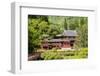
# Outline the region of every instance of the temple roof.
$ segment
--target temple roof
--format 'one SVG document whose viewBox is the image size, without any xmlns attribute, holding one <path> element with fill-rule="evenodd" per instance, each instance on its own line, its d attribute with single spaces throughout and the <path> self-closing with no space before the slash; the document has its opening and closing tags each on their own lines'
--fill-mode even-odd
<svg viewBox="0 0 100 76">
<path fill-rule="evenodd" d="M 77 36 L 77 34 L 76 30 L 63 30 L 65 31 L 61 34 L 64 36 Z"/>
<path fill-rule="evenodd" d="M 62 37 L 66 37 L 70 36 L 74 37 L 78 35 L 77 34 L 76 30 L 63 30 L 65 31 L 61 34 L 56 35 L 56 37 L 52 39 L 49 40 L 47 39 L 43 41 L 46 42 L 44 41 L 49 42 L 69 42 L 71 40 L 75 40 L 75 38 L 63 39 L 62 38 Z"/>
<path fill-rule="evenodd" d="M 48 40 L 48 42 L 69 42 L 69 40 L 65 39 L 50 39 L 52 40 Z"/>
</svg>

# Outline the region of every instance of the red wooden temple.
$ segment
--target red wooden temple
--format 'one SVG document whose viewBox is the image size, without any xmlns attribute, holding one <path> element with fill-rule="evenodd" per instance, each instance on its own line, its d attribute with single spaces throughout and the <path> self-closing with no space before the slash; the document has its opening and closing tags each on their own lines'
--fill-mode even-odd
<svg viewBox="0 0 100 76">
<path fill-rule="evenodd" d="M 46 38 L 42 41 L 41 48 L 44 49 L 50 49 L 54 48 L 61 49 L 72 49 L 74 45 L 77 35 L 77 32 L 74 30 L 63 30 L 65 31 L 61 34 L 57 35 L 52 39 L 48 39 Z"/>
</svg>

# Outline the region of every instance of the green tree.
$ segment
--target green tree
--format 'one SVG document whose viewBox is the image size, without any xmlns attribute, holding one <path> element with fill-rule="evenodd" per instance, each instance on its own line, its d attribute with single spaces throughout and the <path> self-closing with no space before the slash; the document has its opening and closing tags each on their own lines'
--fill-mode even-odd
<svg viewBox="0 0 100 76">
<path fill-rule="evenodd" d="M 46 34 L 49 26 L 48 27 L 48 22 L 46 22 L 46 21 L 41 19 L 41 17 L 39 18 L 40 17 L 36 18 L 29 18 L 28 21 L 28 47 L 29 53 L 33 53 L 31 52 L 38 50 L 36 49 L 40 48 L 42 36 L 44 34 Z"/>
<path fill-rule="evenodd" d="M 77 30 L 78 35 L 75 45 L 75 47 L 88 47 L 88 21 L 87 17 L 79 17 L 78 20 L 78 26 L 76 30 Z"/>
</svg>

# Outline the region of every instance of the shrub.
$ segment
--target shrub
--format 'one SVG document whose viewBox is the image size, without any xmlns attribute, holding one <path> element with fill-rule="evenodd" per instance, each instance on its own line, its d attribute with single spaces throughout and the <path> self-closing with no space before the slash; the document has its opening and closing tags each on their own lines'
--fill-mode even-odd
<svg viewBox="0 0 100 76">
<path fill-rule="evenodd" d="M 88 54 L 88 49 L 86 48 L 81 48 L 80 50 L 76 50 L 72 51 L 68 50 L 70 51 L 57 51 L 56 49 L 48 50 L 44 52 L 41 54 L 41 58 L 45 60 L 59 59 L 74 59 L 87 58 Z"/>
<path fill-rule="evenodd" d="M 41 54 L 41 58 L 43 58 L 45 60 L 58 59 L 62 59 L 63 57 L 56 51 L 47 51 Z"/>
</svg>

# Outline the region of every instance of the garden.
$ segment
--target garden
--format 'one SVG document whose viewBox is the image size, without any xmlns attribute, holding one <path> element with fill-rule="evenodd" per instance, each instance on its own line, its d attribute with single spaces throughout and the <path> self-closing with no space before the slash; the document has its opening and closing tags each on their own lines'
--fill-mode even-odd
<svg viewBox="0 0 100 76">
<path fill-rule="evenodd" d="M 88 48 L 82 48 L 79 50 L 72 50 L 74 51 L 69 50 L 65 51 L 67 50 L 62 50 L 64 51 L 60 50 L 53 49 L 51 50 L 47 50 L 43 52 L 42 51 L 40 52 L 41 51 L 33 53 L 33 55 L 30 56 L 33 56 L 34 55 L 34 57 L 29 59 L 32 60 L 52 60 L 65 59 L 81 59 L 88 58 Z M 38 56 L 35 56 L 36 55 Z"/>
<path fill-rule="evenodd" d="M 54 50 L 49 50 L 42 53 L 41 52 L 41 57 L 43 60 L 47 60 L 58 59 L 78 59 L 87 58 L 88 56 L 88 49 L 87 48 L 83 48 L 79 50 L 69 51 L 71 50 L 67 51 L 62 51 L 58 50 L 60 51 Z"/>
<path fill-rule="evenodd" d="M 88 58 L 88 17 L 78 16 L 57 16 L 41 15 L 28 15 L 28 59 L 29 61 L 38 60 L 47 60 L 64 59 L 81 59 Z M 65 50 L 62 48 L 66 48 Z M 65 33 L 66 32 L 68 33 Z"/>
</svg>

